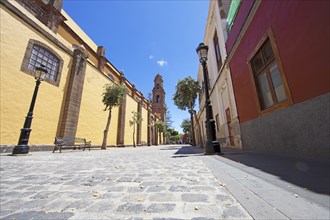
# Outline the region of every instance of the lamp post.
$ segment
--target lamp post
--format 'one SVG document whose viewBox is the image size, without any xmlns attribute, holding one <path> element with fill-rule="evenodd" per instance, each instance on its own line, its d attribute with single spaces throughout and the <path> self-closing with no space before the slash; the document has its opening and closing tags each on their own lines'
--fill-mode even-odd
<svg viewBox="0 0 330 220">
<path fill-rule="evenodd" d="M 22 154 L 28 154 L 29 150 L 29 148 L 28 143 L 31 130 L 30 127 L 31 127 L 33 111 L 37 95 L 40 83 L 44 80 L 48 71 L 44 68 L 46 67 L 42 65 L 40 67 L 36 67 L 35 70 L 35 74 L 36 84 L 30 106 L 29 111 L 27 114 L 24 125 L 21 131 L 18 143 L 14 148 L 12 153 L 13 155 Z"/>
<path fill-rule="evenodd" d="M 221 151 L 219 142 L 216 140 L 215 123 L 214 119 L 213 118 L 212 107 L 209 94 L 209 87 L 208 83 L 209 81 L 206 63 L 207 60 L 208 46 L 203 43 L 200 43 L 196 50 L 197 53 L 199 57 L 199 60 L 203 68 L 204 87 L 205 89 L 205 98 L 206 120 L 205 122 L 206 126 L 206 132 L 207 138 L 204 155 L 205 154 L 222 154 Z"/>
</svg>

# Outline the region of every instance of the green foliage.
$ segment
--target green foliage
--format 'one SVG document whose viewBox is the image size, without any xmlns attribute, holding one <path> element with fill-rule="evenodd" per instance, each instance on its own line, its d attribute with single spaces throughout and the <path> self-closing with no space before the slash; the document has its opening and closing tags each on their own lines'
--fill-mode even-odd
<svg viewBox="0 0 330 220">
<path fill-rule="evenodd" d="M 132 111 L 133 115 L 131 120 L 129 120 L 129 125 L 131 126 L 135 126 L 135 124 L 139 124 L 143 121 L 142 114 L 140 112 Z"/>
<path fill-rule="evenodd" d="M 156 121 L 155 123 L 154 121 L 154 125 L 158 130 L 160 132 L 165 132 L 166 130 L 166 124 L 162 121 Z"/>
<path fill-rule="evenodd" d="M 124 85 L 118 84 L 120 85 L 114 84 L 107 84 L 106 86 L 105 84 L 105 89 L 102 95 L 102 102 L 104 103 L 105 107 L 104 111 L 109 110 L 109 113 L 106 126 L 104 133 L 102 145 L 101 149 L 106 149 L 107 141 L 107 137 L 111 120 L 112 108 L 120 105 L 122 102 L 126 93 L 126 89 Z"/>
<path fill-rule="evenodd" d="M 129 120 L 129 125 L 132 126 L 133 126 L 133 144 L 134 148 L 136 146 L 135 141 L 135 126 L 136 124 L 140 124 L 143 120 L 142 116 L 140 112 L 132 111 L 133 114 L 132 119 L 133 120 Z"/>
<path fill-rule="evenodd" d="M 169 136 L 175 136 L 179 134 L 178 131 L 174 130 L 176 129 L 168 128 L 167 131 L 169 134 Z"/>
<path fill-rule="evenodd" d="M 181 135 L 179 134 L 172 136 L 169 138 L 172 143 L 180 140 L 181 139 Z"/>
<path fill-rule="evenodd" d="M 126 94 L 126 89 L 124 85 L 120 84 L 107 84 L 105 87 L 105 89 L 102 95 L 103 97 L 102 102 L 104 103 L 105 107 L 104 111 L 105 111 L 112 108 L 113 107 L 119 106 L 122 102 L 125 94 Z"/>
<path fill-rule="evenodd" d="M 179 80 L 177 85 L 176 88 L 176 92 L 173 97 L 174 102 L 177 107 L 182 110 L 184 110 L 189 109 L 189 110 L 193 109 L 195 105 L 195 101 L 199 92 L 201 91 L 201 89 L 197 81 L 190 77 L 191 76 L 184 78 L 183 80 Z"/>
<path fill-rule="evenodd" d="M 171 128 L 173 124 L 173 122 L 171 114 L 167 106 L 165 106 L 166 110 L 166 126 L 167 128 Z"/>
<path fill-rule="evenodd" d="M 180 126 L 183 130 L 184 134 L 188 134 L 189 135 L 191 131 L 191 121 L 188 119 L 184 119 L 181 124 Z"/>
</svg>

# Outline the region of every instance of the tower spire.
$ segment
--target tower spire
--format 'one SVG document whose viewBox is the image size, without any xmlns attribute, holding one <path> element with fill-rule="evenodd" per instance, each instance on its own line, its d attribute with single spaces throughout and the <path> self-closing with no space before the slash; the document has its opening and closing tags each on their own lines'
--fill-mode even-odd
<svg viewBox="0 0 330 220">
<path fill-rule="evenodd" d="M 153 113 L 155 113 L 160 116 L 161 119 L 164 123 L 166 119 L 165 98 L 165 91 L 163 87 L 163 80 L 162 76 L 158 73 L 155 77 L 154 82 L 154 87 L 152 91 L 152 105 Z"/>
</svg>

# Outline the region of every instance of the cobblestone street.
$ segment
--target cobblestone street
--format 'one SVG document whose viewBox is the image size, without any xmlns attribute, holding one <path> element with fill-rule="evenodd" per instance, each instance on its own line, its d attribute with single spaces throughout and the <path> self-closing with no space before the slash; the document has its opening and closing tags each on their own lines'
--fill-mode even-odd
<svg viewBox="0 0 330 220">
<path fill-rule="evenodd" d="M 26 156 L 6 156 L 9 154 L 1 154 L 0 205 L 0 219 L 16 220 L 41 219 L 51 220 L 64 219 L 188 219 L 200 220 L 207 219 L 323 219 L 330 219 L 329 172 L 329 163 L 325 162 L 305 159 L 244 152 L 225 151 L 224 156 L 204 156 L 202 148 L 177 145 L 172 146 L 111 148 L 104 150 L 94 149 L 90 151 L 72 150 L 64 150 L 60 153 L 42 152 L 31 152 Z"/>
<path fill-rule="evenodd" d="M 76 151 L 68 150 L 61 153 L 41 152 L 31 152 L 29 156 L 12 157 L 8 156 L 1 156 L 1 219 L 125 219 L 130 218 L 134 219 L 171 218 L 188 219 L 204 217 L 217 219 L 222 218 L 231 219 L 235 218 L 252 219 L 247 212 L 229 192 L 221 181 L 217 179 L 200 159 L 201 154 L 191 154 L 194 148 L 188 148 L 182 152 L 181 146 L 162 146 L 158 147 L 126 148 L 110 148 L 106 150 Z M 185 154 L 174 154 L 181 152 Z"/>
</svg>

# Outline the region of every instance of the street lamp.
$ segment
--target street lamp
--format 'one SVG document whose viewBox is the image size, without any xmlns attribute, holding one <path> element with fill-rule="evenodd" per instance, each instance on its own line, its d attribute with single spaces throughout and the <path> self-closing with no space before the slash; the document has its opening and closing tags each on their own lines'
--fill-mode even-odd
<svg viewBox="0 0 330 220">
<path fill-rule="evenodd" d="M 35 70 L 35 74 L 36 84 L 35 88 L 28 113 L 27 114 L 23 128 L 21 130 L 20 136 L 19 138 L 18 145 L 15 146 L 12 153 L 13 155 L 22 154 L 26 154 L 29 152 L 29 148 L 28 143 L 31 130 L 30 127 L 31 127 L 33 111 L 38 91 L 40 83 L 45 79 L 46 75 L 48 72 L 45 67 L 46 66 L 41 65 L 40 67 L 36 67 Z"/>
<path fill-rule="evenodd" d="M 197 53 L 199 58 L 200 63 L 202 64 L 203 70 L 204 85 L 205 91 L 205 98 L 206 118 L 206 122 L 205 120 L 206 128 L 206 132 L 207 138 L 205 150 L 204 154 L 222 154 L 221 151 L 219 142 L 216 140 L 215 123 L 214 119 L 213 118 L 212 107 L 209 94 L 209 87 L 208 83 L 209 81 L 206 63 L 207 60 L 208 46 L 203 43 L 200 43 L 196 50 Z"/>
</svg>

